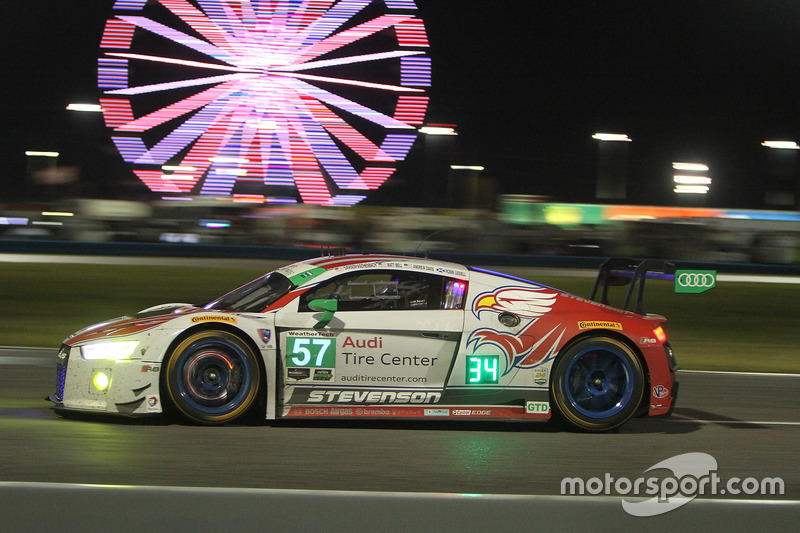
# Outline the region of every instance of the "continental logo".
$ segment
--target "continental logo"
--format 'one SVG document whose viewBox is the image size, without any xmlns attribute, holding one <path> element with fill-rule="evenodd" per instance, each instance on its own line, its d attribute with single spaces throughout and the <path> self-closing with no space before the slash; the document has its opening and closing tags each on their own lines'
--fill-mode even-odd
<svg viewBox="0 0 800 533">
<path fill-rule="evenodd" d="M 229 316 L 209 315 L 205 316 L 201 316 L 191 317 L 191 323 L 213 322 L 223 322 L 233 324 L 237 324 L 237 318 Z"/>
<path fill-rule="evenodd" d="M 617 330 L 621 331 L 623 328 L 621 323 L 604 321 L 582 321 L 578 323 L 578 327 L 583 330 L 588 329 L 610 329 Z"/>
</svg>

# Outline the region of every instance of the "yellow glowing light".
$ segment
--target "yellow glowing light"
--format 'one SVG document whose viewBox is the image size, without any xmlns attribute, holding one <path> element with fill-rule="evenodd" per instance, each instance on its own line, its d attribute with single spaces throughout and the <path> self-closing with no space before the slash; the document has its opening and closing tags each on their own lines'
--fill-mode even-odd
<svg viewBox="0 0 800 533">
<path fill-rule="evenodd" d="M 419 128 L 418 132 L 428 135 L 448 135 L 452 136 L 457 135 L 453 127 L 428 126 L 424 126 Z"/>
<path fill-rule="evenodd" d="M 92 378 L 92 384 L 96 390 L 101 392 L 106 390 L 110 384 L 110 380 L 107 374 L 103 372 L 96 372 Z"/>
</svg>

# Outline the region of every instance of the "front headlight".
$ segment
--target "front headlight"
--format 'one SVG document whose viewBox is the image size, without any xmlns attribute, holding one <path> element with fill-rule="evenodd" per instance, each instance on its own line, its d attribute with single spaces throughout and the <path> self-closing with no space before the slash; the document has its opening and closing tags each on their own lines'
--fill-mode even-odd
<svg viewBox="0 0 800 533">
<path fill-rule="evenodd" d="M 129 359 L 138 345 L 139 341 L 108 341 L 89 344 L 80 347 L 83 358 L 87 360 L 96 360 L 100 359 L 107 360 L 122 360 Z"/>
</svg>

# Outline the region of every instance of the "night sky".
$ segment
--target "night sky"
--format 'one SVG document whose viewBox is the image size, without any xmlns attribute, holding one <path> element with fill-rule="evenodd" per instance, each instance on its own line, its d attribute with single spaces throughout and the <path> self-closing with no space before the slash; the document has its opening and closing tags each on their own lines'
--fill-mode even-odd
<svg viewBox="0 0 800 533">
<path fill-rule="evenodd" d="M 762 208 L 770 154 L 760 143 L 765 140 L 800 140 L 800 102 L 797 69 L 800 64 L 800 3 L 788 0 L 638 0 L 556 1 L 534 0 L 416 0 L 430 40 L 434 76 L 427 122 L 458 124 L 459 137 L 452 144 L 452 162 L 486 166 L 485 175 L 496 180 L 498 192 L 549 196 L 556 201 L 593 201 L 599 148 L 590 135 L 599 131 L 627 133 L 633 141 L 628 147 L 628 203 L 672 205 L 671 161 L 706 162 L 714 181 L 707 206 Z M 133 196 L 145 192 L 116 152 L 99 115 L 74 114 L 64 109 L 69 102 L 97 101 L 96 62 L 105 21 L 112 15 L 113 0 L 3 0 L 2 63 L 6 86 L 0 101 L 3 130 L 0 145 L 1 204 L 19 200 L 24 193 L 25 149 L 61 151 L 60 164 L 80 167 L 86 194 L 103 197 Z M 406 189 L 418 179 L 422 156 L 417 144 L 408 160 L 372 202 L 415 201 Z"/>
</svg>

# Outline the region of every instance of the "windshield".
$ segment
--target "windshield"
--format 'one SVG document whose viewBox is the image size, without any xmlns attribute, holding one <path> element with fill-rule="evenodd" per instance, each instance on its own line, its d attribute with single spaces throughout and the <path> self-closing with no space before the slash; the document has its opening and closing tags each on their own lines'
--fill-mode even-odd
<svg viewBox="0 0 800 533">
<path fill-rule="evenodd" d="M 212 309 L 217 310 L 247 312 L 260 312 L 290 291 L 293 286 L 290 280 L 284 275 L 273 272 L 257 279 L 207 304 L 204 308 L 208 310 Z"/>
</svg>

